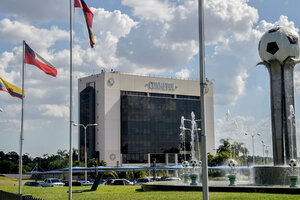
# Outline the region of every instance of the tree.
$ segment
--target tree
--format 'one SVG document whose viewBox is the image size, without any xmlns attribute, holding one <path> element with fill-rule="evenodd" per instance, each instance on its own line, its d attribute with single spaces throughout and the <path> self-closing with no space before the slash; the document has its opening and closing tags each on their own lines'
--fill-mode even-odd
<svg viewBox="0 0 300 200">
<path fill-rule="evenodd" d="M 210 154 L 208 154 L 208 165 L 211 166 L 224 165 L 224 164 L 229 158 L 233 158 L 237 160 L 240 163 L 244 163 L 245 155 L 248 151 L 248 149 L 242 145 L 244 145 L 244 143 L 237 142 L 233 142 L 233 144 L 230 144 L 229 139 L 221 139 L 220 141 L 221 145 L 219 146 L 217 150 L 217 154 L 214 156 Z M 243 159 L 242 157 L 241 159 L 240 154 L 244 155 Z"/>
<path fill-rule="evenodd" d="M 68 151 L 66 149 L 62 150 L 63 149 L 58 149 L 57 154 L 61 159 L 65 159 L 68 158 Z"/>
<path fill-rule="evenodd" d="M 228 138 L 226 139 L 221 139 L 220 141 L 221 145 L 218 147 L 217 152 L 217 153 L 226 152 L 230 152 L 230 147 L 231 145 Z"/>
<path fill-rule="evenodd" d="M 244 143 L 240 142 L 238 142 L 234 141 L 234 142 L 231 146 L 232 157 L 233 156 L 235 158 L 239 157 L 240 153 L 243 154 L 244 154 L 243 149 L 245 152 L 245 148 L 243 148 Z"/>
<path fill-rule="evenodd" d="M 5 160 L 6 156 L 4 152 L 2 151 L 0 151 L 0 160 Z"/>
<path fill-rule="evenodd" d="M 74 148 L 72 148 L 72 150 L 73 154 L 72 152 L 73 161 L 77 161 L 78 159 L 78 149 Z"/>
<path fill-rule="evenodd" d="M 1 160 L 0 163 L 0 173 L 13 173 L 13 172 L 17 173 L 17 171 L 14 171 L 15 167 L 15 165 L 12 161 L 6 160 Z"/>
<path fill-rule="evenodd" d="M 17 153 L 13 151 L 9 152 L 6 154 L 7 159 L 11 161 L 15 164 L 18 164 L 19 160 L 19 156 L 18 153 Z"/>
</svg>

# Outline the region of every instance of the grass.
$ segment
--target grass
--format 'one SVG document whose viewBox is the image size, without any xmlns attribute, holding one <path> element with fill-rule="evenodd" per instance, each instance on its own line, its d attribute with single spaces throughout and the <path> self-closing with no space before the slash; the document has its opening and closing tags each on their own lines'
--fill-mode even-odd
<svg viewBox="0 0 300 200">
<path fill-rule="evenodd" d="M 0 176 L 0 187 L 3 186 L 11 186 L 18 185 L 18 180 L 13 178 L 3 177 L 5 176 Z"/>
<path fill-rule="evenodd" d="M 74 193 L 72 195 L 74 200 L 107 200 L 105 199 L 114 200 L 157 200 L 155 199 L 164 200 L 198 200 L 202 199 L 202 192 L 162 192 L 158 191 L 148 192 L 143 192 L 140 186 L 103 186 L 99 186 L 97 191 L 92 192 Z M 298 200 L 300 199 L 299 195 L 274 194 L 254 193 L 225 193 L 211 192 L 209 194 L 211 200 L 278 200 Z M 68 199 L 68 187 L 55 188 L 22 187 L 22 194 L 29 194 L 35 197 L 41 198 L 47 200 L 59 200 Z M 16 179 L 0 177 L 0 190 L 16 193 L 18 192 L 18 183 Z M 79 190 L 90 189 L 90 186 L 85 186 L 81 187 L 73 187 L 73 190 Z"/>
</svg>

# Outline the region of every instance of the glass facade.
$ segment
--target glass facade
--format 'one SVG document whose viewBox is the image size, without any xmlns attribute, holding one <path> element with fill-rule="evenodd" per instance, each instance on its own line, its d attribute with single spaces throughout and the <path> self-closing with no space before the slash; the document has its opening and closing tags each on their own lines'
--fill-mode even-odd
<svg viewBox="0 0 300 200">
<path fill-rule="evenodd" d="M 161 163 L 165 162 L 165 158 L 163 154 L 168 153 L 179 153 L 181 148 L 180 133 L 181 115 L 188 119 L 191 119 L 191 112 L 194 111 L 196 118 L 200 118 L 200 99 L 179 98 L 181 99 L 173 98 L 167 98 L 167 95 L 143 96 L 132 95 L 129 93 L 121 92 L 121 151 L 123 159 L 122 163 L 143 163 L 148 162 L 148 153 L 155 154 L 153 155 L 156 159 L 157 163 Z M 186 142 L 187 151 L 190 149 L 189 142 Z M 186 128 L 190 128 L 190 124 L 186 124 Z M 190 137 L 186 137 L 186 141 L 190 141 Z"/>
<path fill-rule="evenodd" d="M 91 124 L 95 123 L 95 91 L 94 87 L 90 86 L 87 86 L 84 90 L 80 92 L 80 121 L 79 123 L 84 125 Z M 87 141 L 87 154 L 90 158 L 94 158 L 95 156 L 95 128 L 93 125 L 92 127 L 88 127 L 86 131 Z M 80 128 L 80 133 L 79 148 L 80 160 L 84 160 L 85 141 L 84 140 L 84 129 L 81 125 Z"/>
</svg>

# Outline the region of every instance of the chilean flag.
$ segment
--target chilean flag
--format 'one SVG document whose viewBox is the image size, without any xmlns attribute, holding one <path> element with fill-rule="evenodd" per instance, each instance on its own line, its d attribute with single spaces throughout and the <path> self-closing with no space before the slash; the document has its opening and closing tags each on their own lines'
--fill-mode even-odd
<svg viewBox="0 0 300 200">
<path fill-rule="evenodd" d="M 25 56 L 24 63 L 31 64 L 36 66 L 47 74 L 52 76 L 56 77 L 57 73 L 57 71 L 53 65 L 48 62 L 44 59 L 38 54 L 35 52 L 25 43 Z"/>
<path fill-rule="evenodd" d="M 95 43 L 92 28 L 93 14 L 89 8 L 84 1 L 85 0 L 75 0 L 74 3 L 74 7 L 78 7 L 82 8 L 86 22 L 89 35 L 90 43 L 92 49 Z"/>
</svg>

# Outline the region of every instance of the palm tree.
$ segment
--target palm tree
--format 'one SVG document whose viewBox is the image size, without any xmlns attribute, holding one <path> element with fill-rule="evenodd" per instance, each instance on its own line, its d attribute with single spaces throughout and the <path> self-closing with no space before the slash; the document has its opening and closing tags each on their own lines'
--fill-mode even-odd
<svg viewBox="0 0 300 200">
<path fill-rule="evenodd" d="M 57 154 L 61 159 L 64 159 L 68 157 L 68 151 L 66 149 L 62 150 L 63 149 L 58 149 Z"/>
<path fill-rule="evenodd" d="M 231 146 L 231 151 L 232 151 L 234 155 L 233 157 L 239 157 L 240 153 L 242 154 L 246 154 L 245 153 L 246 148 L 242 146 L 245 144 L 241 142 L 237 142 L 235 141 Z"/>
<path fill-rule="evenodd" d="M 220 142 L 222 144 L 218 147 L 217 152 L 218 154 L 224 152 L 229 152 L 230 154 L 230 147 L 231 145 L 228 138 L 226 139 L 221 139 Z"/>
</svg>

